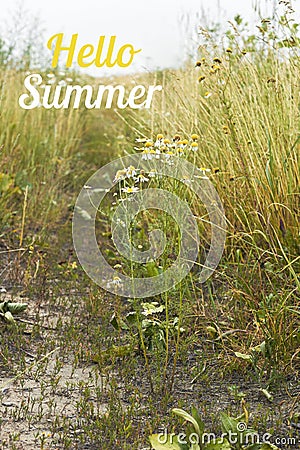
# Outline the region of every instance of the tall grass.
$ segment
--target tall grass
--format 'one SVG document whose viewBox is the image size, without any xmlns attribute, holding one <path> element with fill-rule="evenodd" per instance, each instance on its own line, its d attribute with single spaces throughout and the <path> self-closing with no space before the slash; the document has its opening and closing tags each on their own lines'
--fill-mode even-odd
<svg viewBox="0 0 300 450">
<path fill-rule="evenodd" d="M 83 112 L 70 109 L 66 111 L 58 110 L 46 110 L 42 107 L 27 111 L 21 108 L 18 103 L 18 97 L 24 90 L 23 84 L 25 76 L 24 72 L 5 67 L 0 67 L 0 146 L 1 150 L 0 167 L 0 202 L 2 226 L 9 225 L 14 214 L 19 216 L 26 186 L 28 186 L 28 222 L 34 223 L 34 228 L 38 230 L 53 221 L 62 209 L 63 192 L 71 181 L 74 163 L 72 159 L 77 152 L 84 127 Z"/>
<path fill-rule="evenodd" d="M 141 134 L 147 134 L 150 138 L 154 130 L 171 137 L 178 132 L 183 138 L 190 136 L 192 132 L 199 134 L 199 150 L 196 155 L 196 162 L 199 167 L 207 167 L 212 169 L 212 178 L 224 202 L 229 226 L 228 247 L 231 242 L 241 247 L 245 239 L 249 245 L 255 241 L 257 245 L 282 254 L 285 247 L 296 257 L 299 234 L 299 185 L 300 181 L 299 162 L 300 153 L 299 126 L 299 60 L 291 53 L 278 55 L 272 48 L 252 50 L 249 54 L 236 46 L 234 50 L 212 46 L 208 49 L 203 46 L 199 49 L 198 62 L 195 68 L 195 60 L 177 72 L 165 71 L 162 75 L 163 90 L 162 96 L 155 99 L 150 118 L 134 118 L 140 125 Z"/>
<path fill-rule="evenodd" d="M 245 334 L 230 338 L 230 344 L 224 344 L 224 352 L 228 355 L 228 348 L 246 352 L 252 347 L 262 342 L 266 345 L 265 360 L 260 367 L 262 374 L 266 368 L 287 367 L 290 361 L 298 358 L 299 332 L 299 293 L 300 289 L 299 272 L 300 265 L 299 254 L 300 169 L 299 106 L 300 102 L 299 83 L 300 70 L 298 53 L 299 41 L 296 35 L 297 28 L 287 15 L 278 19 L 282 27 L 268 25 L 271 21 L 260 21 L 260 34 L 242 39 L 237 29 L 241 21 L 239 15 L 233 25 L 235 33 L 231 34 L 224 46 L 217 45 L 211 35 L 207 35 L 207 45 L 200 46 L 197 58 L 178 71 L 167 70 L 150 76 L 152 84 L 158 80 L 163 86 L 162 95 L 154 99 L 152 110 L 143 114 L 134 112 L 126 119 L 134 131 L 139 130 L 139 137 L 155 138 L 157 132 L 171 139 L 177 132 L 184 140 L 196 132 L 199 136 L 199 152 L 184 155 L 199 167 L 211 168 L 210 178 L 215 185 L 224 204 L 228 225 L 227 243 L 223 259 L 215 275 L 209 283 L 209 299 L 212 304 L 206 311 L 206 323 L 212 322 L 221 336 L 222 331 L 234 328 L 247 330 Z M 192 303 L 198 301 L 199 289 L 193 290 L 193 280 L 186 294 Z M 285 28 L 286 36 L 282 34 L 283 24 L 287 24 Z M 201 218 L 201 205 L 197 212 Z M 221 292 L 226 300 L 219 297 Z M 280 28 L 277 35 L 273 33 Z"/>
<path fill-rule="evenodd" d="M 67 193 L 75 200 L 78 185 L 74 190 L 74 178 L 83 182 L 104 157 L 114 158 L 125 151 L 133 152 L 135 136 L 154 140 L 158 132 L 171 139 L 178 132 L 183 139 L 194 133 L 199 135 L 197 152 L 184 155 L 198 166 L 211 168 L 210 176 L 224 204 L 228 225 L 228 234 L 224 257 L 214 277 L 208 282 L 208 296 L 211 307 L 205 310 L 207 324 L 213 323 L 220 332 L 235 328 L 246 332 L 236 339 L 234 333 L 229 345 L 232 350 L 244 350 L 265 340 L 271 364 L 296 359 L 299 342 L 299 195 L 299 100 L 299 59 L 297 53 L 296 27 L 291 27 L 287 20 L 287 38 L 274 34 L 275 26 L 269 30 L 268 22 L 261 21 L 259 35 L 242 37 L 238 28 L 242 20 L 238 16 L 233 25 L 234 34 L 228 32 L 226 46 L 217 45 L 211 35 L 206 33 L 207 43 L 200 47 L 194 61 L 186 63 L 180 70 L 168 70 L 135 77 L 144 84 L 163 84 L 162 94 L 154 97 L 151 110 L 123 111 L 46 110 L 42 107 L 26 112 L 18 106 L 18 97 L 23 90 L 24 71 L 7 64 L 0 67 L 0 187 L 1 233 L 16 230 L 23 241 L 24 225 L 36 232 L 57 222 L 65 210 Z M 169 294 L 180 299 L 179 311 L 171 311 L 182 319 L 183 297 L 193 302 L 199 302 L 200 290 L 191 277 L 185 285 L 180 285 L 180 294 Z M 176 242 L 175 228 L 169 227 L 170 242 Z M 201 206 L 196 205 L 195 214 L 201 216 Z M 128 78 L 121 82 L 130 86 L 133 80 Z M 164 299 L 167 315 L 169 299 Z M 85 120 L 89 120 L 89 129 L 85 129 Z M 24 204 L 26 192 L 26 219 Z M 145 233 L 141 233 L 141 239 L 145 240 Z M 150 221 L 157 220 L 154 214 Z"/>
</svg>

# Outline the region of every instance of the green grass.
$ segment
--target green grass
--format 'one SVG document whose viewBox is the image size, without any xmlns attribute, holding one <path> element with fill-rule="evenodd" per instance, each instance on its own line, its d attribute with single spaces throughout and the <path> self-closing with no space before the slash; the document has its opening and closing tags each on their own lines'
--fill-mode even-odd
<svg viewBox="0 0 300 450">
<path fill-rule="evenodd" d="M 300 328 L 299 315 L 299 85 L 299 60 L 294 47 L 282 49 L 282 31 L 290 38 L 298 30 L 280 20 L 273 22 L 278 35 L 271 34 L 271 26 L 260 23 L 266 30 L 255 38 L 244 35 L 242 23 L 238 17 L 223 49 L 215 44 L 213 35 L 206 35 L 208 45 L 199 48 L 199 55 L 176 71 L 168 70 L 134 77 L 142 84 L 163 84 L 162 94 L 154 98 L 151 110 L 129 111 L 46 110 L 41 107 L 27 112 L 18 107 L 25 72 L 3 63 L 0 69 L 0 284 L 7 288 L 10 301 L 26 299 L 29 306 L 14 326 L 1 321 L 0 356 L 3 385 L 10 384 L 11 394 L 2 391 L 1 448 L 22 449 L 22 439 L 28 438 L 28 448 L 59 448 L 63 449 L 104 448 L 140 449 L 147 445 L 148 435 L 165 426 L 170 430 L 180 429 L 180 422 L 167 414 L 171 408 L 197 406 L 209 427 L 219 433 L 219 410 L 235 415 L 247 409 L 255 427 L 292 437 L 297 421 Z M 76 257 L 71 240 L 71 222 L 74 203 L 81 188 L 91 174 L 106 162 L 142 147 L 134 139 L 143 138 L 154 142 L 159 132 L 172 144 L 175 133 L 190 141 L 193 133 L 197 133 L 198 152 L 184 149 L 184 157 L 198 167 L 211 169 L 207 174 L 217 190 L 224 205 L 227 221 L 227 238 L 223 257 L 213 276 L 203 286 L 197 282 L 198 265 L 194 267 L 188 277 L 167 293 L 146 300 L 121 298 L 105 292 L 93 284 L 76 264 Z M 153 276 L 173 262 L 178 243 L 177 227 L 167 215 L 141 213 L 132 225 L 134 245 L 147 245 L 147 234 L 150 229 L 165 228 L 168 239 L 167 251 L 157 262 L 139 267 L 117 255 L 111 241 L 110 223 L 112 207 L 109 197 L 105 206 L 106 222 L 98 222 L 97 232 L 109 262 L 133 277 L 139 275 Z M 205 211 L 185 185 L 153 179 L 149 184 L 169 189 L 190 202 L 206 246 L 209 240 L 209 227 L 202 221 Z M 158 302 L 151 312 L 143 303 Z M 131 80 L 120 77 L 115 81 L 129 85 Z M 80 83 L 83 76 L 73 74 Z"/>
</svg>

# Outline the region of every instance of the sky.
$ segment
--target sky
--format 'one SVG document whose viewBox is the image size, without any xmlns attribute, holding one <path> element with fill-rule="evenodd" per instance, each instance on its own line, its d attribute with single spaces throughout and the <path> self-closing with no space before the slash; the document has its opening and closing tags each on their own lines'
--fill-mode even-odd
<svg viewBox="0 0 300 450">
<path fill-rule="evenodd" d="M 130 68 L 124 69 L 117 67 L 111 69 L 90 67 L 82 70 L 97 76 L 134 71 L 150 71 L 157 68 L 172 67 L 178 67 L 185 57 L 187 48 L 193 49 L 197 47 L 197 28 L 213 22 L 220 22 L 226 27 L 227 21 L 233 19 L 234 15 L 239 14 L 249 22 L 253 22 L 255 16 L 254 5 L 258 3 L 265 15 L 272 10 L 275 0 L 79 0 L 23 0 L 23 7 L 29 11 L 29 17 L 38 16 L 40 25 L 44 29 L 43 42 L 46 55 L 47 51 L 46 45 L 49 38 L 57 33 L 64 33 L 64 40 L 66 44 L 70 41 L 72 34 L 78 33 L 77 51 L 83 44 L 91 44 L 97 47 L 99 36 L 106 35 L 106 45 L 110 36 L 117 35 L 116 48 L 120 48 L 124 44 L 132 44 L 134 48 L 143 50 L 135 56 Z M 11 23 L 20 1 L 0 0 L 1 15 L 0 22 L 0 31 L 5 29 L 4 23 Z M 293 4 L 295 10 L 296 0 Z"/>
</svg>

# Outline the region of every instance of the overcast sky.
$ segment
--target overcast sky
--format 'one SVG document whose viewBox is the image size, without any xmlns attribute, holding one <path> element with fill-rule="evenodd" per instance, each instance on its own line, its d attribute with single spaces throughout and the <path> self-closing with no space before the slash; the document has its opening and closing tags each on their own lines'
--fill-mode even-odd
<svg viewBox="0 0 300 450">
<path fill-rule="evenodd" d="M 24 0 L 25 8 L 35 15 L 39 16 L 45 32 L 45 52 L 47 52 L 46 43 L 50 36 L 56 33 L 65 32 L 65 43 L 69 41 L 73 33 L 79 33 L 78 46 L 88 43 L 96 46 L 100 35 L 117 35 L 117 47 L 130 42 L 135 48 L 143 50 L 135 58 L 131 68 L 121 70 L 149 70 L 160 67 L 176 67 L 183 59 L 184 53 L 187 47 L 193 44 L 187 42 L 194 33 L 198 26 L 204 26 L 203 13 L 210 22 L 219 22 L 226 26 L 226 22 L 234 17 L 238 13 L 251 22 L 255 18 L 254 5 L 258 3 L 265 14 L 273 8 L 274 0 L 79 0 Z M 14 1 L 0 0 L 1 13 L 0 24 L 10 20 L 18 2 Z M 98 76 L 104 75 L 105 69 L 83 69 Z M 294 10 L 296 5 L 298 0 L 293 2 Z M 116 71 L 110 68 L 111 73 Z"/>
</svg>

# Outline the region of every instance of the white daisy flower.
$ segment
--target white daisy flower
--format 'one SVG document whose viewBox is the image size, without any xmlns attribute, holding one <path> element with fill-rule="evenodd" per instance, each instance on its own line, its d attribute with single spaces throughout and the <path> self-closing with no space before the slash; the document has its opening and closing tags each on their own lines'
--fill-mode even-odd
<svg viewBox="0 0 300 450">
<path fill-rule="evenodd" d="M 154 144 L 154 146 L 159 148 L 163 144 L 163 140 L 164 138 L 162 134 L 158 134 L 156 140 Z"/>
<path fill-rule="evenodd" d="M 193 152 L 198 151 L 199 146 L 197 142 L 195 141 L 193 142 L 192 142 L 190 146 L 190 150 L 195 151 Z"/>
<path fill-rule="evenodd" d="M 129 166 L 126 170 L 126 176 L 129 178 L 133 177 L 132 178 L 136 176 L 137 172 L 136 168 L 133 166 Z"/>
<path fill-rule="evenodd" d="M 208 176 L 206 174 L 211 171 L 211 170 L 207 168 L 202 167 L 197 169 L 201 172 L 201 175 L 197 176 L 196 174 L 195 178 L 208 179 Z"/>
<path fill-rule="evenodd" d="M 181 182 L 186 183 L 184 184 L 189 185 L 193 182 L 192 181 L 189 177 L 185 176 L 183 176 L 183 179 L 182 177 Z"/>
<path fill-rule="evenodd" d="M 107 286 L 108 288 L 112 287 L 116 287 L 121 285 L 122 283 L 122 281 L 120 277 L 116 276 L 114 276 L 112 280 L 107 283 Z"/>
<path fill-rule="evenodd" d="M 120 170 L 118 170 L 113 181 L 113 182 L 117 182 L 125 179 L 126 177 L 126 170 L 124 169 Z"/>
<path fill-rule="evenodd" d="M 130 187 L 122 188 L 122 191 L 128 194 L 135 193 L 139 191 L 139 188 L 134 186 L 132 187 Z"/>
<path fill-rule="evenodd" d="M 147 160 L 151 160 L 155 158 L 158 159 L 160 158 L 160 155 L 161 153 L 159 149 L 153 150 L 155 149 L 149 149 L 151 150 L 145 149 L 142 153 L 142 159 Z"/>
<path fill-rule="evenodd" d="M 172 151 L 168 151 L 165 153 L 165 157 L 167 161 L 168 160 L 173 156 L 174 156 L 174 153 Z"/>
<path fill-rule="evenodd" d="M 142 159 L 145 160 L 151 159 L 150 154 L 150 150 L 146 149 L 144 151 L 143 149 L 142 155 Z"/>
<path fill-rule="evenodd" d="M 139 174 L 139 176 L 138 174 L 136 178 L 135 176 L 135 179 L 136 181 L 141 183 L 149 181 L 149 177 L 148 179 L 144 174 Z"/>
</svg>

